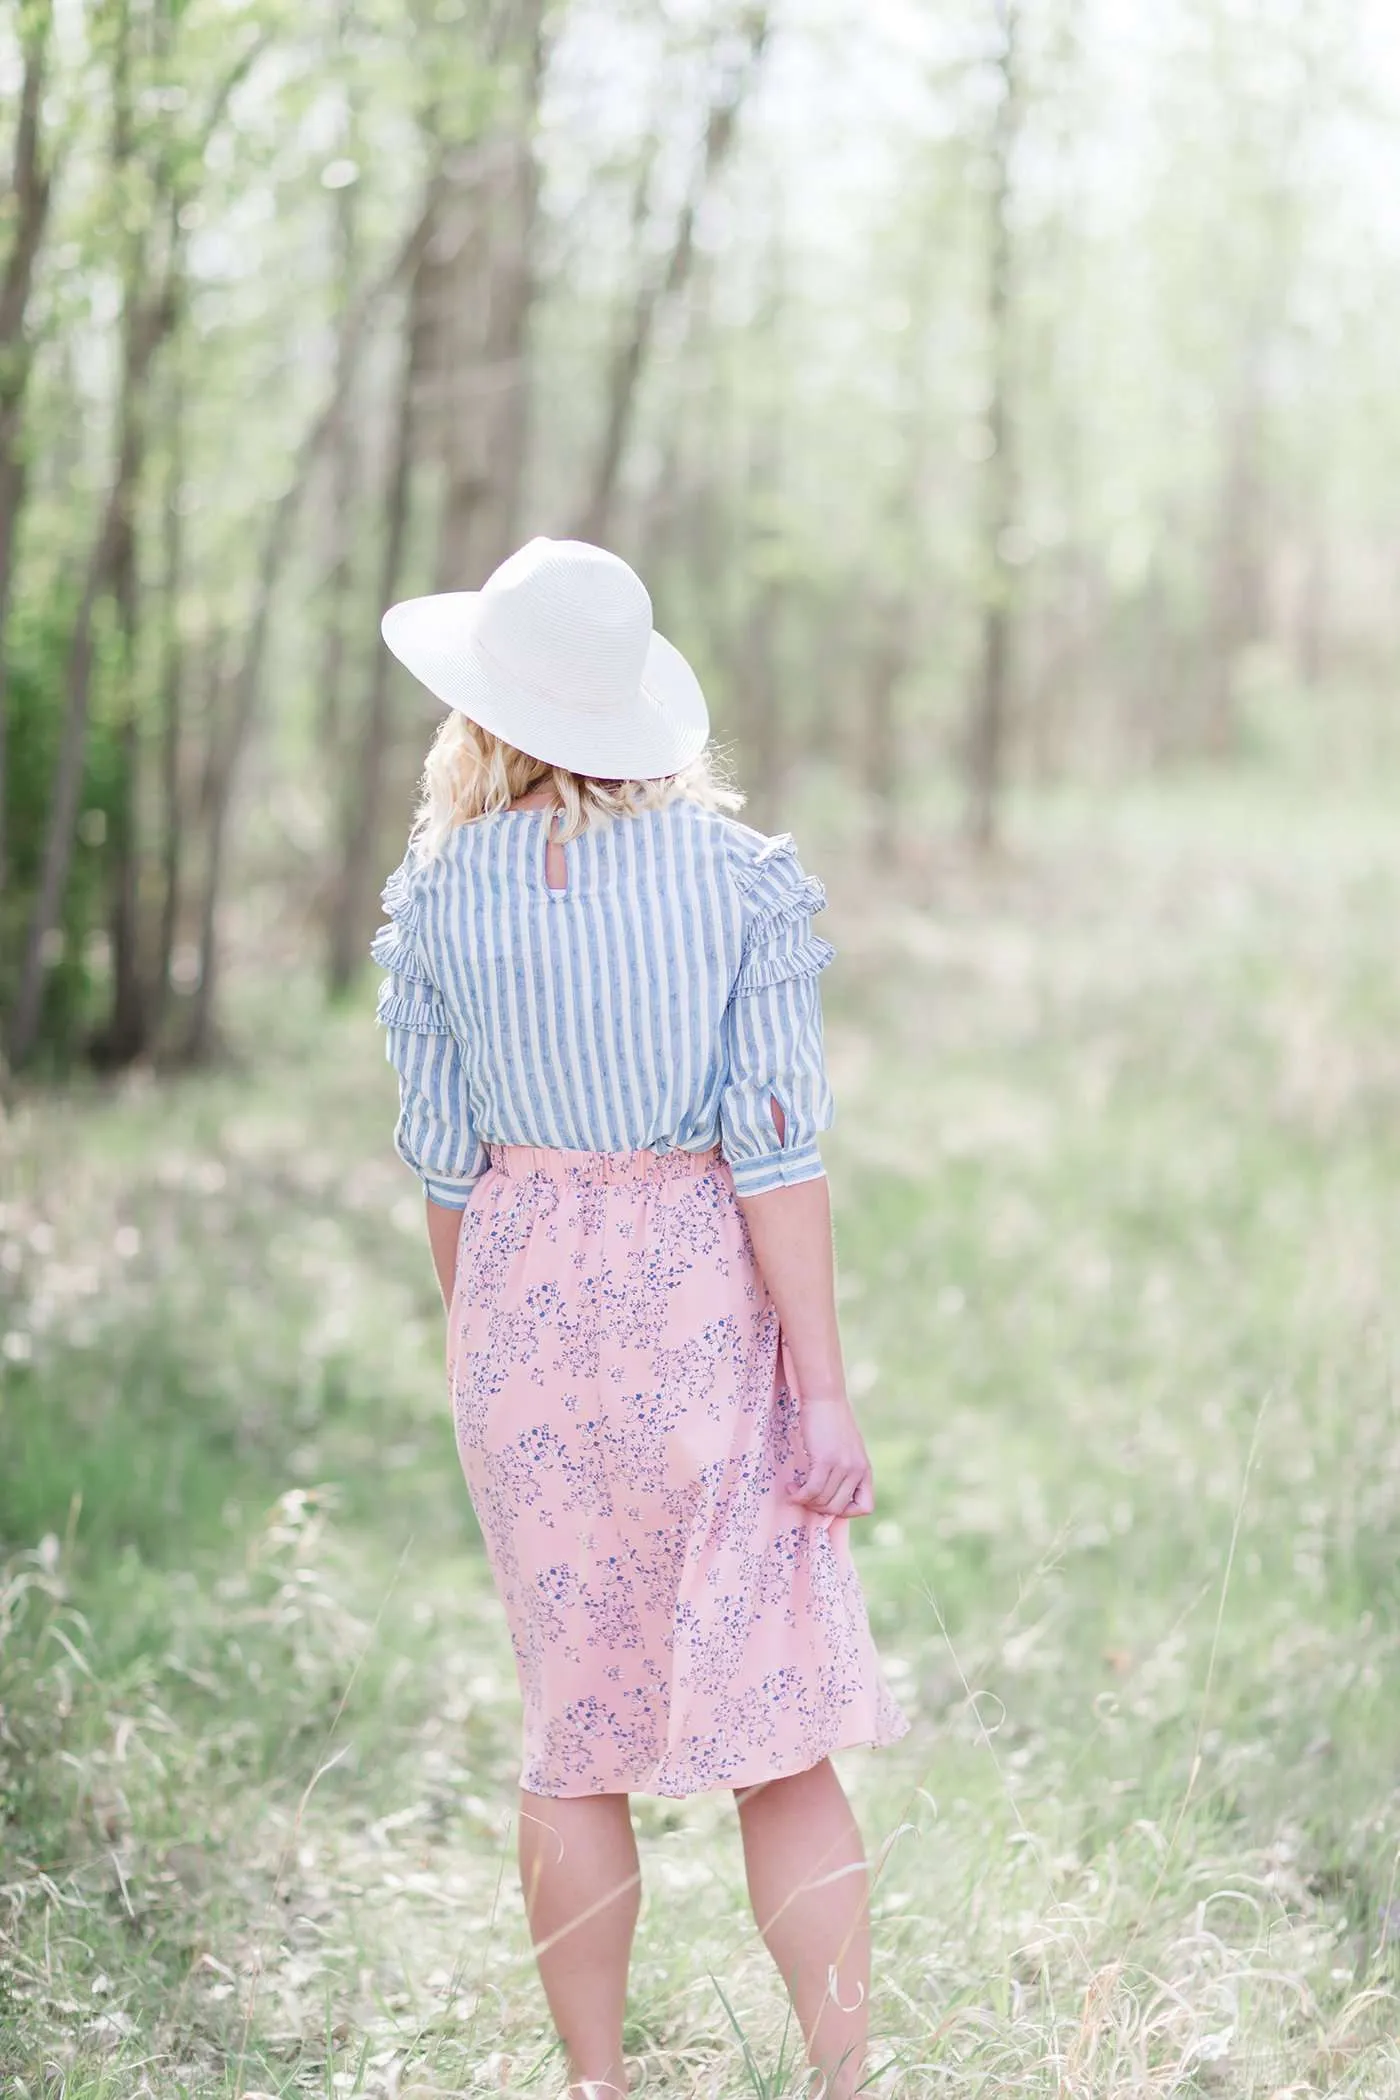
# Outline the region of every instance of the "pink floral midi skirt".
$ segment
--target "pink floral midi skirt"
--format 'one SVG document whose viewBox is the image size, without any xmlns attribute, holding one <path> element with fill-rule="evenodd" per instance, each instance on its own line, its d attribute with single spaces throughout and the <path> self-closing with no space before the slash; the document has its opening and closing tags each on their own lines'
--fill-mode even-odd
<svg viewBox="0 0 1400 2100">
<path fill-rule="evenodd" d="M 449 1330 L 449 1366 L 458 1452 L 512 1636 L 524 1706 L 523 1787 L 547 1797 L 633 1791 L 678 1797 L 714 1788 L 742 1788 L 807 1768 L 842 1746 L 891 1743 L 910 1725 L 883 1681 L 848 1540 L 849 1519 L 819 1517 L 789 1499 L 806 1466 L 775 1308 L 761 1279 L 728 1169 L 717 1152 L 597 1154 L 498 1146 L 463 1215 Z"/>
</svg>

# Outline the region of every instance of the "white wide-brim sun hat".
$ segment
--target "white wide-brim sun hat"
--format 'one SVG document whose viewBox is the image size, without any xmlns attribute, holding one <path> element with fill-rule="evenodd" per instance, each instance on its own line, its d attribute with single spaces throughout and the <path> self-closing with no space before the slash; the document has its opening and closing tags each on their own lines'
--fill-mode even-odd
<svg viewBox="0 0 1400 2100">
<path fill-rule="evenodd" d="M 439 593 L 395 603 L 382 617 L 382 636 L 392 652 L 438 699 L 542 763 L 606 780 L 665 778 L 682 770 L 700 756 L 709 735 L 708 713 L 699 680 L 681 652 L 654 630 L 650 596 L 637 574 L 618 556 L 584 542 L 535 538 L 502 563 L 479 591 Z"/>
</svg>

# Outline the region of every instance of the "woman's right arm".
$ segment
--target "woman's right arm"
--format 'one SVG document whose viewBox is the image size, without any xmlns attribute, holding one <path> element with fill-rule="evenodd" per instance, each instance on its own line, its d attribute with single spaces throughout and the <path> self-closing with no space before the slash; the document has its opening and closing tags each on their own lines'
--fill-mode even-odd
<svg viewBox="0 0 1400 2100">
<path fill-rule="evenodd" d="M 800 1428 L 809 1470 L 793 1499 L 819 1513 L 852 1516 L 873 1512 L 873 1471 L 847 1395 L 835 1300 L 832 1224 L 828 1180 L 824 1174 L 740 1199 L 760 1270 L 774 1302 L 797 1386 Z"/>
<path fill-rule="evenodd" d="M 746 923 L 742 961 L 725 1015 L 726 1080 L 721 1099 L 722 1139 L 763 1278 L 774 1301 L 794 1379 L 808 1466 L 797 1500 L 828 1515 L 867 1515 L 874 1506 L 870 1464 L 847 1397 L 836 1311 L 830 1196 L 816 1138 L 832 1121 L 833 1105 L 825 1067 L 819 978 L 835 951 L 813 931 L 812 918 L 826 902 L 822 886 L 802 870 L 789 837 L 769 842 L 742 878 Z"/>
</svg>

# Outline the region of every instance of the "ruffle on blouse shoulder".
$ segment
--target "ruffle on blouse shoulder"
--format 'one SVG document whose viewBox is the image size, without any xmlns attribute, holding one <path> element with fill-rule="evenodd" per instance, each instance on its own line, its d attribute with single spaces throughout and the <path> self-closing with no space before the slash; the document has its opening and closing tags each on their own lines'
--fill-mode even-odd
<svg viewBox="0 0 1400 2100">
<path fill-rule="evenodd" d="M 418 938 L 422 912 L 421 890 L 413 882 L 419 866 L 407 855 L 386 881 L 381 892 L 381 904 L 390 921 L 379 929 L 370 945 L 369 953 L 374 961 L 400 979 L 431 987 L 432 981 L 425 964 Z"/>
<path fill-rule="evenodd" d="M 790 875 L 794 869 L 801 876 L 794 836 L 788 832 L 769 836 L 741 824 L 733 823 L 727 828 L 738 843 L 740 857 L 734 873 L 735 883 L 741 894 L 747 895 L 765 881 Z"/>
<path fill-rule="evenodd" d="M 806 976 L 816 976 L 833 962 L 837 951 L 830 942 L 815 934 L 809 934 L 777 949 L 754 957 L 744 963 L 736 980 L 735 990 L 751 992 L 767 989 L 776 984 Z"/>
<path fill-rule="evenodd" d="M 802 868 L 793 835 L 785 833 L 763 840 L 754 856 L 735 875 L 747 912 L 743 958 L 735 989 L 754 992 L 797 977 L 817 974 L 835 960 L 836 948 L 811 930 L 810 919 L 827 905 L 824 884 Z"/>
<path fill-rule="evenodd" d="M 419 984 L 411 983 L 405 990 L 403 973 L 385 977 L 380 986 L 376 1009 L 376 1020 L 380 1025 L 419 1034 L 448 1034 L 452 1031 L 440 995 L 423 981 Z"/>
<path fill-rule="evenodd" d="M 371 943 L 369 952 L 373 960 L 383 968 L 402 978 L 426 985 L 432 985 L 426 971 L 416 937 L 411 930 L 396 922 L 390 922 L 379 929 Z"/>
<path fill-rule="evenodd" d="M 419 865 L 412 854 L 406 854 L 400 864 L 386 880 L 381 892 L 381 903 L 386 912 L 395 917 L 415 922 L 419 907 L 417 898 L 413 895 L 413 878 Z"/>
<path fill-rule="evenodd" d="M 736 873 L 736 884 L 751 913 L 748 930 L 751 935 L 793 918 L 812 915 L 824 908 L 828 899 L 822 882 L 802 869 L 793 835 L 785 832 L 764 841 L 758 853 Z"/>
</svg>

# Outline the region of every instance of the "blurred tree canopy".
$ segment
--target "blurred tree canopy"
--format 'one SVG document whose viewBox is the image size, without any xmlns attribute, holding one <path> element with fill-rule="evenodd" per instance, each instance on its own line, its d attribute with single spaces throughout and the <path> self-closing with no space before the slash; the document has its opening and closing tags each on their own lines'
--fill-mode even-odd
<svg viewBox="0 0 1400 2100">
<path fill-rule="evenodd" d="M 225 952 L 292 935 L 314 945 L 332 993 L 355 978 L 435 708 L 394 669 L 377 636 L 382 606 L 415 590 L 472 586 L 533 531 L 586 534 L 638 561 L 665 625 L 694 659 L 764 821 L 798 771 L 824 764 L 859 793 L 872 849 L 893 862 L 954 782 L 972 841 L 996 846 L 1009 783 L 1272 760 L 1374 769 L 1396 756 L 1400 255 L 1396 66 L 1382 10 L 1362 0 L 949 0 L 306 0 L 9 0 L 0 28 L 8 185 L 0 228 L 0 987 L 14 1066 L 209 1054 Z"/>
</svg>

